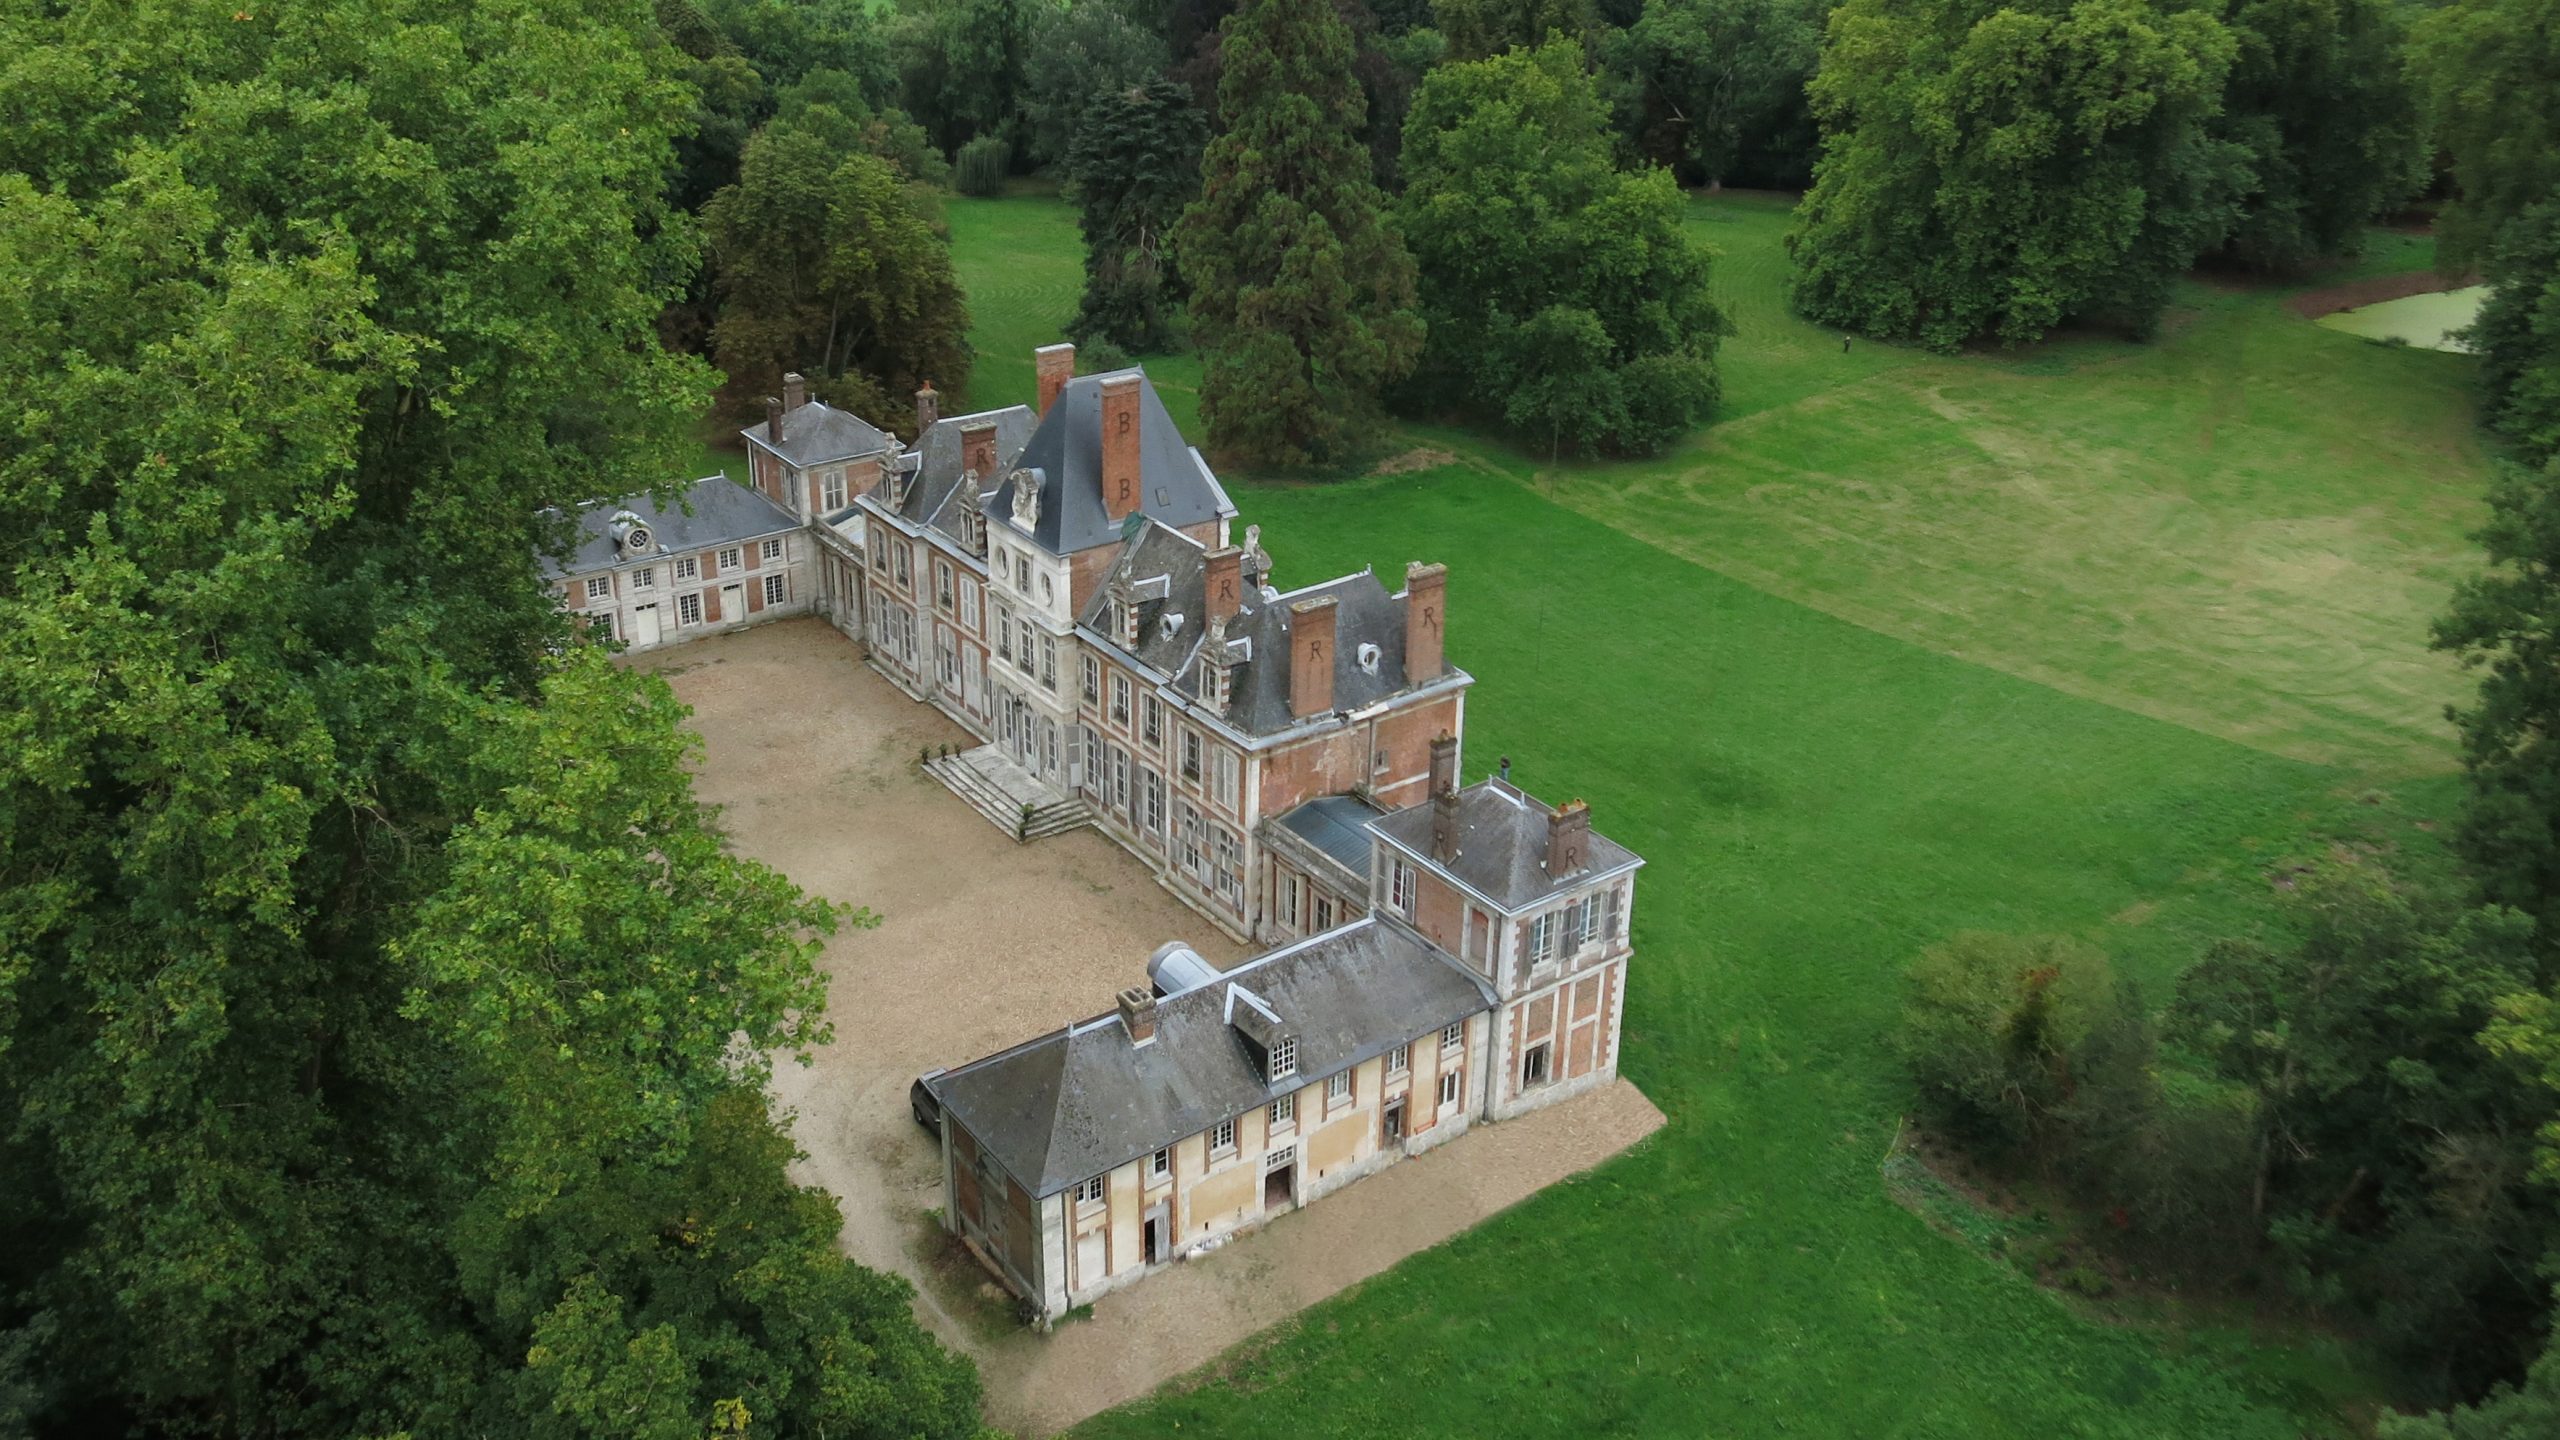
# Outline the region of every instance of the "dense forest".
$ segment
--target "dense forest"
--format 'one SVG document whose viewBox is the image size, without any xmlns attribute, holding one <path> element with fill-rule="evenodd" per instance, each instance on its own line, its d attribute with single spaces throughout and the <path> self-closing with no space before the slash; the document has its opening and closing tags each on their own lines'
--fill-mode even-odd
<svg viewBox="0 0 2560 1440">
<path fill-rule="evenodd" d="M 2560 0 L 905 0 L 395 0 L 230 7 L 0 0 L 0 841 L 0 1435 L 972 1436 L 976 1375 L 913 1323 L 904 1286 L 841 1258 L 834 1201 L 785 1177 L 792 1146 L 763 1103 L 768 1069 L 828 1037 L 818 939 L 865 921 L 730 853 L 694 799 L 673 695 L 572 636 L 527 558 L 567 542 L 563 511 L 640 475 L 675 477 L 706 413 L 752 413 L 785 372 L 906 435 L 918 386 L 962 392 L 973 363 L 943 198 L 1053 180 L 1078 209 L 1087 252 L 1074 338 L 1103 359 L 1196 350 L 1211 451 L 1251 467 L 1352 467 L 1385 414 L 1487 427 L 1544 456 L 1657 452 L 1713 418 L 1732 338 L 1683 189 L 1797 189 L 1794 305 L 1840 333 L 1955 352 L 2090 328 L 2147 337 L 2190 272 L 2300 282 L 2351 256 L 2379 220 L 2434 224 L 2441 266 L 2495 287 L 2471 338 L 2504 465 L 2475 578 L 2434 634 L 2480 681 L 2455 718 L 2470 788 L 2451 863 L 2420 875 L 2347 859 L 2299 886 L 2292 940 L 2215 945 L 2167 997 L 2136 995 L 2090 950 L 2044 937 L 1958 936 L 1918 958 L 1900 1041 L 1921 1115 L 1984 1165 L 2055 1185 L 2160 1264 L 2317 1310 L 2371 1341 L 2437 1414 L 2386 1422 L 2402 1440 L 2560 1433 L 2560 609 Z"/>
</svg>

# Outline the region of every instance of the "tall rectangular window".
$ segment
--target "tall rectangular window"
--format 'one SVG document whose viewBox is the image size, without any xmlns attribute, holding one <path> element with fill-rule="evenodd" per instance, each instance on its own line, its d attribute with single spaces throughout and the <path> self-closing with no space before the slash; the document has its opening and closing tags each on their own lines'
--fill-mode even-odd
<svg viewBox="0 0 2560 1440">
<path fill-rule="evenodd" d="M 1199 733 L 1186 728 L 1182 733 L 1181 758 L 1181 772 L 1182 778 L 1195 784 L 1200 781 L 1202 774 L 1202 742 Z"/>
<path fill-rule="evenodd" d="M 1143 718 L 1143 739 L 1150 745 L 1160 744 L 1163 736 L 1164 705 L 1160 698 L 1152 694 L 1144 697 L 1142 706 Z"/>
<path fill-rule="evenodd" d="M 1240 763 L 1234 752 L 1222 748 L 1213 753 L 1212 776 L 1212 794 L 1219 804 L 1231 811 L 1235 810 L 1238 794 Z"/>
<path fill-rule="evenodd" d="M 1098 658 L 1088 654 L 1082 661 L 1083 680 L 1081 697 L 1086 704 L 1098 706 L 1101 701 L 1101 672 Z"/>
<path fill-rule="evenodd" d="M 1151 1175 L 1158 1177 L 1164 1177 L 1170 1175 L 1171 1163 L 1171 1150 L 1167 1148 L 1156 1150 L 1153 1154 L 1151 1164 Z"/>
<path fill-rule="evenodd" d="M 1345 1069 L 1328 1078 L 1326 1092 L 1328 1107 L 1352 1099 L 1353 1073 Z"/>
<path fill-rule="evenodd" d="M 1043 635 L 1042 640 L 1042 660 L 1041 679 L 1044 687 L 1054 692 L 1057 688 L 1057 646 L 1055 637 Z"/>
<path fill-rule="evenodd" d="M 1293 1124 L 1295 1115 L 1295 1093 L 1281 1096 L 1270 1104 L 1269 1111 L 1269 1121 L 1272 1128 L 1276 1130 Z"/>
<path fill-rule="evenodd" d="M 974 631 L 980 626 L 980 598 L 978 585 L 973 579 L 963 576 L 959 583 L 960 617 L 963 626 Z"/>
<path fill-rule="evenodd" d="M 1460 1075 L 1454 1069 L 1441 1073 L 1439 1085 L 1439 1104 L 1444 1107 L 1456 1105 L 1461 1098 Z"/>
<path fill-rule="evenodd" d="M 1116 672 L 1111 676 L 1109 713 L 1112 722 L 1125 727 L 1130 719 L 1131 684 L 1127 676 Z"/>
<path fill-rule="evenodd" d="M 703 623 L 703 606 L 701 596 L 696 593 L 684 593 L 677 598 L 678 625 L 687 626 Z"/>
<path fill-rule="evenodd" d="M 1268 1079 L 1273 1082 L 1295 1074 L 1297 1061 L 1296 1041 L 1294 1037 L 1284 1037 L 1277 1042 L 1270 1053 Z"/>
<path fill-rule="evenodd" d="M 1534 917 L 1529 923 L 1526 947 L 1530 963 L 1534 966 L 1547 964 L 1553 960 L 1557 925 L 1555 912 L 1547 912 Z"/>
<path fill-rule="evenodd" d="M 1390 905 L 1400 913 L 1410 919 L 1414 910 L 1415 876 L 1411 865 L 1400 857 L 1390 863 Z"/>
<path fill-rule="evenodd" d="M 780 573 L 774 573 L 764 577 L 763 583 L 765 603 L 769 606 L 782 604 L 786 597 L 786 576 Z"/>
<path fill-rule="evenodd" d="M 937 557 L 934 562 L 934 572 L 937 608 L 947 614 L 952 613 L 956 606 L 953 571 L 949 561 Z"/>
<path fill-rule="evenodd" d="M 1009 608 L 999 602 L 992 607 L 993 619 L 990 627 L 994 634 L 996 652 L 999 658 L 1011 663 L 1014 654 L 1013 623 Z"/>
<path fill-rule="evenodd" d="M 842 469 L 833 469 L 824 473 L 821 484 L 822 495 L 821 500 L 822 508 L 831 511 L 842 508 L 846 502 L 846 478 Z"/>
</svg>

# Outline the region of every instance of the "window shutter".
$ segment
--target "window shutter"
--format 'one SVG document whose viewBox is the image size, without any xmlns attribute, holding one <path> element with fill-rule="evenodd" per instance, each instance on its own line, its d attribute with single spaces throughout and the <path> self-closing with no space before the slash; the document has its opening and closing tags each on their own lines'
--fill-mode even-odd
<svg viewBox="0 0 2560 1440">
<path fill-rule="evenodd" d="M 1622 911 L 1624 892 L 1622 887 L 1612 887 L 1608 893 L 1606 920 L 1603 939 L 1613 942 L 1621 935 Z"/>
</svg>

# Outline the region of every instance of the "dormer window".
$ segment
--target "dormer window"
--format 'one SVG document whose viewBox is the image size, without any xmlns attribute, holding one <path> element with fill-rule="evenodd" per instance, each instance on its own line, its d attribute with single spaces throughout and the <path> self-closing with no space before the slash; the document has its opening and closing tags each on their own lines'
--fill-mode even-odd
<svg viewBox="0 0 2560 1440">
<path fill-rule="evenodd" d="M 1276 1042 L 1269 1055 L 1268 1080 L 1273 1083 L 1295 1074 L 1297 1067 L 1297 1051 L 1295 1037 L 1283 1037 Z"/>
</svg>

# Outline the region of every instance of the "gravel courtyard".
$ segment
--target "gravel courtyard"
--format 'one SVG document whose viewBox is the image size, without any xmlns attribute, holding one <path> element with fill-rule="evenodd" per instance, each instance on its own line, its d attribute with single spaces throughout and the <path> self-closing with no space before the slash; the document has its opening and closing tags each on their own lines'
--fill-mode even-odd
<svg viewBox="0 0 2560 1440">
<path fill-rule="evenodd" d="M 1491 1128 L 1367 1180 L 1237 1243 L 1100 1302 L 1092 1315 L 1044 1336 L 1010 1323 L 982 1274 L 956 1263 L 926 1214 L 941 1203 L 937 1148 L 908 1116 L 907 1087 L 913 1077 L 1108 1009 L 1117 990 L 1143 980 L 1145 958 L 1163 940 L 1182 937 L 1222 967 L 1246 953 L 1161 889 L 1138 863 L 1090 829 L 1018 846 L 917 768 L 920 747 L 974 742 L 933 708 L 911 701 L 860 662 L 855 645 L 821 620 L 796 618 L 635 658 L 670 681 L 708 741 L 697 784 L 744 854 L 780 868 L 811 893 L 879 912 L 878 928 L 841 932 L 824 952 L 837 1040 L 808 1067 L 779 1066 L 775 1084 L 808 1157 L 796 1173 L 841 1198 L 848 1254 L 913 1280 L 926 1324 L 979 1359 L 993 1423 L 1041 1435 L 1149 1391 L 1265 1327 L 1632 1144 L 1661 1124 L 1661 1114 L 1628 1084 Z"/>
</svg>

